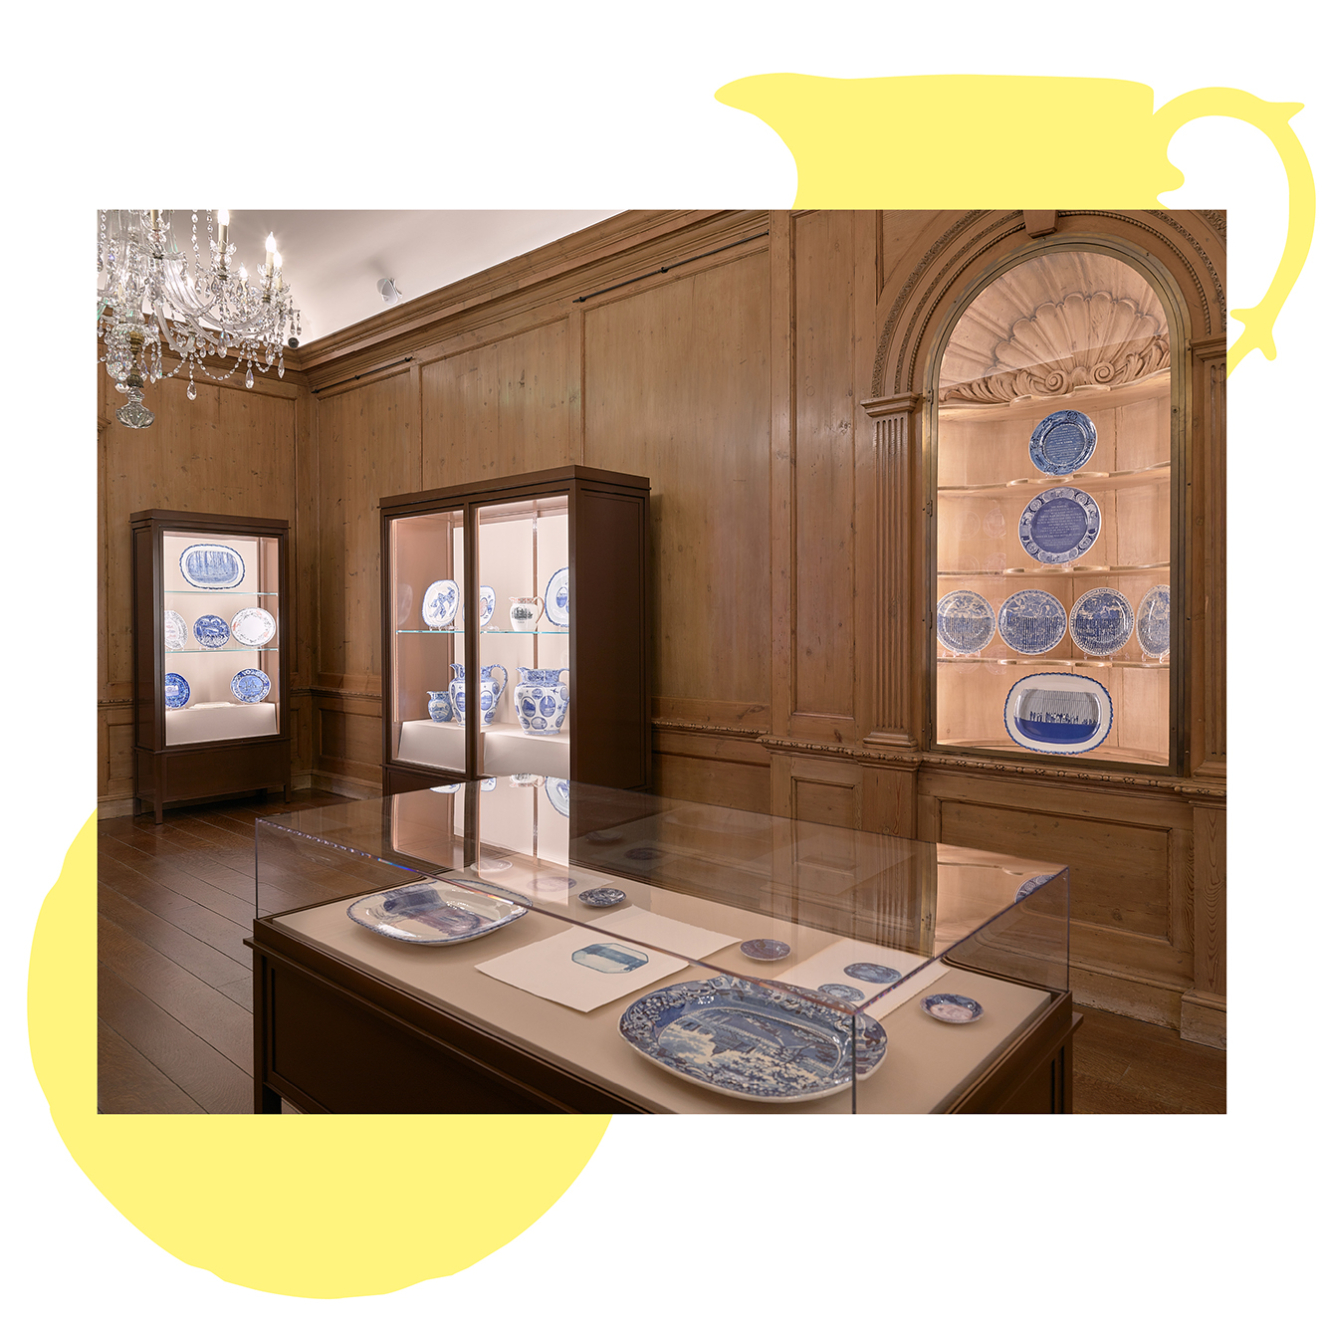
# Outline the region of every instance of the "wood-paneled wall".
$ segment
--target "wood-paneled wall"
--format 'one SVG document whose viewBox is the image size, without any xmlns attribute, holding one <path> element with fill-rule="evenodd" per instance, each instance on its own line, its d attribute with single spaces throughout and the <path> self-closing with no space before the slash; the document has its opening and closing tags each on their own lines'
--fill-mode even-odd
<svg viewBox="0 0 1324 1324">
<path fill-rule="evenodd" d="M 1188 309 L 1191 400 L 1193 677 L 1186 720 L 1199 761 L 1179 776 L 1076 775 L 929 752 L 925 490 L 927 366 L 947 308 L 989 263 L 1032 243 L 1019 213 L 629 212 L 304 348 L 282 387 L 264 381 L 254 393 L 205 386 L 191 405 L 176 383 L 155 388 L 156 427 L 132 434 L 108 420 L 115 400 L 102 398 L 102 511 L 106 622 L 102 693 L 104 804 L 127 797 L 127 512 L 144 506 L 236 510 L 292 520 L 298 621 L 296 767 L 324 788 L 374 795 L 379 784 L 381 680 L 377 501 L 381 496 L 572 463 L 645 474 L 652 480 L 654 782 L 666 794 L 1063 860 L 1073 865 L 1077 997 L 1218 1040 L 1223 1016 L 1222 417 L 1222 239 L 1216 219 L 1192 213 L 1060 213 L 1057 234 L 1140 246 L 1166 268 Z"/>
</svg>

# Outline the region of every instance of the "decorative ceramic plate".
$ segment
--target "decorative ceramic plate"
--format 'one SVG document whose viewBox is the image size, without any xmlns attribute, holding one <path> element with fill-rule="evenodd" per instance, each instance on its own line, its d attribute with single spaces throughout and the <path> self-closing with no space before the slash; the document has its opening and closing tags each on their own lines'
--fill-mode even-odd
<svg viewBox="0 0 1324 1324">
<path fill-rule="evenodd" d="M 590 906 L 599 907 L 611 907 L 626 899 L 626 894 L 619 889 L 604 886 L 586 890 L 579 894 L 579 899 Z"/>
<path fill-rule="evenodd" d="M 245 573 L 244 562 L 238 552 L 225 545 L 200 543 L 191 545 L 180 556 L 180 569 L 186 581 L 195 588 L 213 590 L 233 589 L 243 580 Z"/>
<path fill-rule="evenodd" d="M 1065 635 L 1067 627 L 1067 613 L 1061 602 L 1052 593 L 1036 589 L 1026 589 L 1014 594 L 1004 602 L 999 612 L 997 621 L 999 632 L 1007 644 L 1017 652 L 1029 655 L 1041 654 L 1057 646 Z"/>
<path fill-rule="evenodd" d="M 1060 672 L 1035 674 L 1018 679 L 1009 690 L 1004 706 L 1004 722 L 1011 737 L 1019 745 L 1038 752 L 1064 754 L 1078 754 L 1094 749 L 1106 739 L 1113 721 L 1113 705 L 1107 690 L 1101 683 L 1089 677 Z"/>
<path fill-rule="evenodd" d="M 572 953 L 571 961 L 602 973 L 628 973 L 648 963 L 649 958 L 646 952 L 618 943 L 594 943 Z"/>
<path fill-rule="evenodd" d="M 1149 590 L 1140 601 L 1136 615 L 1136 637 L 1144 653 L 1151 657 L 1160 658 L 1170 652 L 1170 586 L 1158 585 Z"/>
<path fill-rule="evenodd" d="M 164 678 L 164 697 L 166 709 L 179 709 L 185 707 L 189 701 L 191 691 L 188 682 L 182 675 L 172 672 L 167 672 Z"/>
<path fill-rule="evenodd" d="M 921 1003 L 922 1009 L 931 1017 L 949 1023 L 967 1023 L 979 1019 L 983 1013 L 982 1005 L 973 999 L 955 994 L 935 994 L 924 998 Z"/>
<path fill-rule="evenodd" d="M 1129 602 L 1118 590 L 1107 587 L 1099 587 L 1082 594 L 1073 605 L 1069 618 L 1069 628 L 1072 640 L 1085 653 L 1092 656 L 1108 655 L 1122 649 L 1129 639 L 1134 628 L 1135 618 Z"/>
<path fill-rule="evenodd" d="M 1072 410 L 1061 410 L 1048 415 L 1033 430 L 1029 445 L 1029 452 L 1033 465 L 1043 473 L 1055 476 L 1066 476 L 1084 467 L 1094 453 L 1097 441 L 1097 431 L 1092 421 L 1086 414 Z"/>
<path fill-rule="evenodd" d="M 205 614 L 196 620 L 193 627 L 193 633 L 199 644 L 205 649 L 220 649 L 227 643 L 230 637 L 229 627 L 223 619 L 213 614 Z"/>
<path fill-rule="evenodd" d="M 666 852 L 650 846 L 639 846 L 628 849 L 625 853 L 625 858 L 635 861 L 654 861 L 666 858 Z"/>
<path fill-rule="evenodd" d="M 1050 489 L 1034 497 L 1023 510 L 1018 528 L 1021 544 L 1027 554 L 1044 564 L 1064 564 L 1078 559 L 1093 546 L 1101 530 L 1101 515 L 1095 500 L 1079 488 L 1065 486 Z"/>
<path fill-rule="evenodd" d="M 570 802 L 569 781 L 565 779 L 547 778 L 545 785 L 545 791 L 548 799 L 555 810 L 563 816 L 569 817 L 570 811 Z"/>
<path fill-rule="evenodd" d="M 237 643 L 250 648 L 259 648 L 269 642 L 276 634 L 276 622 L 274 617 L 263 608 L 249 607 L 240 610 L 233 618 L 230 624 L 231 635 Z"/>
<path fill-rule="evenodd" d="M 726 1095 L 763 1101 L 796 1103 L 830 1095 L 851 1086 L 852 1057 L 857 1080 L 869 1077 L 884 1060 L 888 1040 L 883 1027 L 869 1016 L 834 1011 L 788 987 L 770 988 L 722 975 L 705 980 L 680 983 L 646 993 L 630 1005 L 621 1016 L 618 1029 L 627 1043 L 657 1065 L 693 1083 Z"/>
<path fill-rule="evenodd" d="M 437 880 L 415 883 L 358 899 L 345 912 L 352 921 L 386 937 L 405 942 L 429 945 L 453 944 L 479 938 L 528 914 L 526 907 L 486 894 L 468 890 Z"/>
<path fill-rule="evenodd" d="M 235 698 L 244 703 L 261 703 L 269 694 L 271 687 L 270 677 L 260 669 L 246 668 L 236 673 L 230 683 L 230 689 Z"/>
<path fill-rule="evenodd" d="M 1030 878 L 1021 883 L 1014 896 L 1014 903 L 1021 901 L 1057 875 L 1041 874 Z"/>
<path fill-rule="evenodd" d="M 491 620 L 494 613 L 496 599 L 494 589 L 487 585 L 480 585 L 479 592 L 480 615 L 479 620 L 480 627 L 486 626 Z"/>
<path fill-rule="evenodd" d="M 189 633 L 187 623 L 181 614 L 171 609 L 166 609 L 164 613 L 164 646 L 167 651 L 181 651 L 186 647 Z"/>
<path fill-rule="evenodd" d="M 740 951 L 748 958 L 761 961 L 776 961 L 788 956 L 792 948 L 783 941 L 766 938 L 743 941 L 740 946 Z"/>
<path fill-rule="evenodd" d="M 428 588 L 424 596 L 421 610 L 424 623 L 430 628 L 439 629 L 445 628 L 451 624 L 455 617 L 459 602 L 459 586 L 454 580 L 444 579 L 433 582 Z"/>
<path fill-rule="evenodd" d="M 569 578 L 568 567 L 563 567 L 554 573 L 548 580 L 544 595 L 544 614 L 550 623 L 558 627 L 569 627 Z"/>
<path fill-rule="evenodd" d="M 992 641 L 996 633 L 995 613 L 987 600 L 981 594 L 971 591 L 959 590 L 947 594 L 938 601 L 936 612 L 936 628 L 939 641 L 949 651 L 959 654 L 977 654 Z"/>
<path fill-rule="evenodd" d="M 860 990 L 848 985 L 832 983 L 826 983 L 819 986 L 817 991 L 835 999 L 849 1002 L 860 1001 L 866 996 Z"/>
<path fill-rule="evenodd" d="M 861 962 L 845 966 L 844 973 L 849 977 L 862 980 L 869 983 L 888 984 L 898 981 L 902 974 L 896 969 L 881 964 Z"/>
</svg>

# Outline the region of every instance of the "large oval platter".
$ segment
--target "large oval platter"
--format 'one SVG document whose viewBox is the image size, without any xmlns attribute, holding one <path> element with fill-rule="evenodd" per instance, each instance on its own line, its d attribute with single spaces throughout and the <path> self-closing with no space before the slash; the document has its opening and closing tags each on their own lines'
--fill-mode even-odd
<svg viewBox="0 0 1324 1324">
<path fill-rule="evenodd" d="M 996 634 L 996 617 L 991 605 L 981 594 L 972 591 L 958 590 L 947 594 L 938 601 L 936 612 L 936 631 L 940 644 L 954 654 L 976 654 L 991 642 Z"/>
<path fill-rule="evenodd" d="M 1072 409 L 1053 412 L 1038 423 L 1032 433 L 1029 444 L 1029 452 L 1032 463 L 1043 473 L 1055 476 L 1066 476 L 1084 467 L 1094 453 L 1097 442 L 1097 431 L 1091 419 L 1084 413 Z"/>
<path fill-rule="evenodd" d="M 1157 585 L 1149 590 L 1140 601 L 1136 615 L 1136 637 L 1144 653 L 1150 657 L 1161 658 L 1171 650 L 1170 619 L 1171 606 L 1169 585 Z"/>
<path fill-rule="evenodd" d="M 436 880 L 411 884 L 358 899 L 349 906 L 346 913 L 351 920 L 378 934 L 398 941 L 426 945 L 447 945 L 474 940 L 505 926 L 528 913 L 526 908 L 510 901 Z"/>
<path fill-rule="evenodd" d="M 242 582 L 245 572 L 243 559 L 234 549 L 224 545 L 201 543 L 187 547 L 180 557 L 180 569 L 186 581 L 195 588 L 213 590 L 233 589 Z"/>
<path fill-rule="evenodd" d="M 424 623 L 430 628 L 439 629 L 448 627 L 455 618 L 459 602 L 459 587 L 455 580 L 443 579 L 430 584 L 424 595 L 421 611 Z"/>
<path fill-rule="evenodd" d="M 1060 643 L 1067 630 L 1067 613 L 1063 605 L 1051 592 L 1035 589 L 1026 589 L 1011 595 L 1003 604 L 999 612 L 997 622 L 999 632 L 1004 640 L 1013 650 L 1026 655 L 1038 655 L 1049 651 Z"/>
<path fill-rule="evenodd" d="M 1098 747 L 1108 736 L 1113 720 L 1113 707 L 1110 695 L 1103 685 L 1092 678 L 1068 673 L 1037 673 L 1020 679 L 1011 686 L 1004 704 L 1004 719 L 1009 735 L 1018 745 L 1038 752 L 1056 754 L 1081 754 Z"/>
<path fill-rule="evenodd" d="M 1088 656 L 1106 656 L 1118 651 L 1126 645 L 1134 629 L 1135 617 L 1129 602 L 1121 592 L 1109 587 L 1099 587 L 1082 594 L 1073 605 L 1069 618 L 1069 628 L 1072 640 Z"/>
<path fill-rule="evenodd" d="M 771 988 L 721 975 L 706 980 L 685 982 L 648 992 L 631 1004 L 620 1017 L 619 1031 L 628 1044 L 655 1064 L 695 1084 L 725 1095 L 769 1103 L 797 1103 L 832 1095 L 851 1086 L 852 1016 L 815 1003 L 791 986 Z M 883 1027 L 869 1016 L 857 1015 L 855 1076 L 861 1080 L 871 1075 L 884 1060 L 888 1040 Z"/>
<path fill-rule="evenodd" d="M 1081 557 L 1093 546 L 1101 530 L 1101 515 L 1098 505 L 1088 493 L 1073 487 L 1064 486 L 1049 489 L 1033 498 L 1024 508 L 1018 524 L 1019 539 L 1026 553 L 1041 563 L 1055 565 L 1068 563 Z"/>
</svg>

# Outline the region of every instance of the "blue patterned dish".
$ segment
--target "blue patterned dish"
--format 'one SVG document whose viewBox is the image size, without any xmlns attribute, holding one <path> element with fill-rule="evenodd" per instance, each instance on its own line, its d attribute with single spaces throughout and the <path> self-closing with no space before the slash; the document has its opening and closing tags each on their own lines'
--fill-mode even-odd
<svg viewBox="0 0 1324 1324">
<path fill-rule="evenodd" d="M 351 920 L 374 932 L 399 941 L 427 945 L 446 945 L 477 939 L 528 914 L 526 907 L 488 894 L 467 890 L 436 879 L 412 884 L 358 899 L 349 906 L 346 913 Z"/>
<path fill-rule="evenodd" d="M 576 963 L 602 973 L 627 973 L 646 965 L 649 959 L 647 953 L 618 943 L 594 943 L 573 953 L 571 959 Z"/>
<path fill-rule="evenodd" d="M 238 552 L 225 545 L 203 543 L 191 545 L 180 556 L 180 569 L 186 581 L 195 588 L 213 590 L 233 589 L 241 583 L 245 574 L 244 562 Z"/>
<path fill-rule="evenodd" d="M 1047 874 L 1041 874 L 1032 877 L 1021 883 L 1014 896 L 1013 903 L 1019 902 L 1055 877 L 1057 875 Z"/>
<path fill-rule="evenodd" d="M 260 703 L 267 697 L 271 688 L 271 679 L 264 671 L 254 668 L 246 668 L 235 674 L 230 683 L 230 689 L 235 698 L 245 703 Z"/>
<path fill-rule="evenodd" d="M 172 672 L 167 672 L 164 678 L 164 700 L 166 709 L 179 709 L 185 707 L 189 701 L 191 692 L 188 682 L 182 675 Z"/>
<path fill-rule="evenodd" d="M 1142 650 L 1150 657 L 1161 658 L 1169 652 L 1171 647 L 1170 632 L 1170 586 L 1158 585 L 1149 590 L 1140 601 L 1136 615 L 1136 636 Z"/>
<path fill-rule="evenodd" d="M 163 640 L 166 651 L 182 651 L 186 646 L 189 633 L 187 623 L 180 613 L 171 609 L 165 609 L 163 619 L 164 631 Z"/>
<path fill-rule="evenodd" d="M 553 808 L 564 817 L 570 817 L 570 802 L 569 781 L 564 779 L 549 778 L 545 781 L 545 793 Z"/>
<path fill-rule="evenodd" d="M 833 983 L 826 983 L 819 986 L 817 991 L 839 1000 L 850 1002 L 862 1000 L 865 995 L 853 986 Z"/>
<path fill-rule="evenodd" d="M 620 889 L 605 886 L 585 890 L 579 894 L 579 899 L 586 904 L 595 907 L 611 907 L 626 899 L 626 894 Z"/>
<path fill-rule="evenodd" d="M 492 618 L 495 608 L 496 599 L 494 589 L 487 585 L 480 585 L 479 590 L 480 615 L 479 622 L 480 627 L 486 626 Z"/>
<path fill-rule="evenodd" d="M 869 983 L 888 984 L 898 981 L 902 974 L 894 968 L 880 964 L 867 962 L 851 963 L 844 968 L 844 973 L 851 978 L 862 980 Z"/>
<path fill-rule="evenodd" d="M 726 1095 L 760 1101 L 797 1103 L 831 1095 L 850 1086 L 852 1062 L 856 1079 L 868 1078 L 884 1060 L 888 1040 L 883 1027 L 869 1016 L 831 1010 L 787 986 L 771 988 L 722 975 L 710 979 L 680 983 L 646 993 L 630 1005 L 621 1016 L 618 1029 L 627 1043 L 655 1064 L 693 1083 Z"/>
<path fill-rule="evenodd" d="M 1051 593 L 1036 589 L 1027 589 L 1015 593 L 1004 602 L 998 614 L 998 630 L 1005 642 L 1013 649 L 1022 654 L 1035 655 L 1049 651 L 1060 643 L 1067 630 L 1067 613 L 1061 602 Z"/>
<path fill-rule="evenodd" d="M 196 620 L 193 627 L 193 633 L 200 646 L 207 649 L 220 649 L 227 643 L 230 637 L 229 627 L 223 619 L 213 614 L 205 614 Z"/>
<path fill-rule="evenodd" d="M 931 995 L 924 998 L 921 1003 L 922 1009 L 931 1017 L 947 1023 L 968 1023 L 980 1018 L 983 1013 L 982 1005 L 973 999 L 960 995 L 947 993 Z"/>
<path fill-rule="evenodd" d="M 1032 463 L 1043 473 L 1055 476 L 1066 476 L 1084 467 L 1094 453 L 1097 441 L 1097 431 L 1092 421 L 1086 414 L 1072 410 L 1063 410 L 1052 413 L 1038 423 L 1032 433 L 1029 444 L 1029 452 Z"/>
<path fill-rule="evenodd" d="M 424 595 L 421 611 L 423 621 L 429 628 L 440 629 L 448 627 L 455 618 L 459 603 L 459 587 L 455 581 L 448 579 L 441 579 L 430 584 Z"/>
<path fill-rule="evenodd" d="M 788 956 L 792 948 L 783 941 L 766 938 L 746 940 L 740 944 L 740 950 L 747 958 L 760 961 L 776 961 Z"/>
<path fill-rule="evenodd" d="M 1038 752 L 1064 754 L 1079 754 L 1094 749 L 1106 739 L 1113 721 L 1113 706 L 1109 693 L 1101 683 L 1089 677 L 1062 672 L 1035 674 L 1021 678 L 1010 687 L 1004 706 L 1004 721 L 1009 734 L 1017 744 Z"/>
<path fill-rule="evenodd" d="M 936 628 L 939 642 L 952 653 L 971 654 L 978 653 L 992 641 L 996 632 L 995 614 L 989 602 L 980 594 L 972 591 L 958 590 L 947 594 L 938 601 L 936 612 Z"/>
<path fill-rule="evenodd" d="M 1101 514 L 1095 500 L 1079 488 L 1064 486 L 1048 490 L 1034 497 L 1024 508 L 1018 526 L 1019 539 L 1027 554 L 1044 564 L 1064 564 L 1078 559 L 1093 546 L 1101 530 Z"/>
<path fill-rule="evenodd" d="M 1099 587 L 1082 594 L 1073 605 L 1069 618 L 1069 628 L 1072 640 L 1086 655 L 1103 656 L 1116 652 L 1125 646 L 1134 628 L 1135 618 L 1129 602 L 1118 590 L 1107 587 Z"/>
<path fill-rule="evenodd" d="M 550 623 L 558 627 L 569 627 L 569 574 L 568 567 L 563 567 L 555 572 L 548 580 L 544 594 L 544 614 Z"/>
</svg>

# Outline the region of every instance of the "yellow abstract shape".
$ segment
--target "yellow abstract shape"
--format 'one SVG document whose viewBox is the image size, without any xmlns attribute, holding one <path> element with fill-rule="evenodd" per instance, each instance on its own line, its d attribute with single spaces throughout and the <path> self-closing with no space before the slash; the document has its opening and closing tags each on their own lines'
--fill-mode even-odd
<svg viewBox="0 0 1324 1324">
<path fill-rule="evenodd" d="M 271 1293 L 319 1298 L 376 1295 L 462 1270 L 518 1236 L 559 1199 L 590 1159 L 607 1127 L 609 1117 L 451 1116 L 434 1118 L 326 1116 L 97 1115 L 96 1110 L 96 815 L 79 832 L 39 915 L 29 968 L 28 1017 L 33 1062 L 56 1126 L 69 1151 L 95 1186 L 127 1219 L 170 1254 L 227 1281 Z"/>
<path fill-rule="evenodd" d="M 1269 290 L 1256 308 L 1231 313 L 1247 328 L 1229 351 L 1229 371 L 1254 347 L 1274 358 L 1273 324 L 1304 264 L 1314 228 L 1315 192 L 1308 160 L 1288 121 L 1302 107 L 1295 103 L 1270 103 L 1233 88 L 1210 88 L 1183 94 L 1155 112 L 1151 87 L 1123 80 L 985 75 L 947 75 L 846 79 L 779 73 L 741 78 L 717 90 L 717 101 L 757 116 L 773 129 L 793 153 L 799 175 L 795 207 L 931 209 L 988 208 L 1150 209 L 1159 207 L 1158 195 L 1180 187 L 1184 176 L 1168 161 L 1168 144 L 1178 128 L 1198 117 L 1223 116 L 1241 119 L 1261 130 L 1273 142 L 1289 178 L 1290 216 L 1286 248 Z"/>
</svg>

